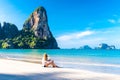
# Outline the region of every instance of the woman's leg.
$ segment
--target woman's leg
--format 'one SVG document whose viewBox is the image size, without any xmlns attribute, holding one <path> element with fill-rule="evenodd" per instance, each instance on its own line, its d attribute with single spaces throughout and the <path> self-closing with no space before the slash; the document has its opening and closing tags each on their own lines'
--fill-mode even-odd
<svg viewBox="0 0 120 80">
<path fill-rule="evenodd" d="M 45 65 L 47 68 L 50 64 L 51 65 L 54 67 L 59 67 L 53 62 L 55 61 L 50 61 L 46 63 Z"/>
<path fill-rule="evenodd" d="M 52 65 L 54 67 L 58 67 L 54 62 L 53 60 Z"/>
</svg>

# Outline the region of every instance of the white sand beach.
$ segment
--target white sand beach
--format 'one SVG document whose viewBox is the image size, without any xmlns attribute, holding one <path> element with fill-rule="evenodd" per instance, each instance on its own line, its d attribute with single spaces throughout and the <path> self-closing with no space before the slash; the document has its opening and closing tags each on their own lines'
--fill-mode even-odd
<svg viewBox="0 0 120 80">
<path fill-rule="evenodd" d="M 94 72 L 83 70 L 70 69 L 66 68 L 45 68 L 41 66 L 43 65 L 34 63 L 26 62 L 12 60 L 0 59 L 0 80 L 120 80 L 120 76 L 119 75 L 111 74 L 100 73 Z"/>
</svg>

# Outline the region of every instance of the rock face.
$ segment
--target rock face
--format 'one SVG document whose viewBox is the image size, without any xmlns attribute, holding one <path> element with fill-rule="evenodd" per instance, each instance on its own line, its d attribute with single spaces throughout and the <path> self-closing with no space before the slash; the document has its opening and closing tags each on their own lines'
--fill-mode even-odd
<svg viewBox="0 0 120 80">
<path fill-rule="evenodd" d="M 11 38 L 15 37 L 15 35 L 16 37 L 19 32 L 17 27 L 13 24 L 4 22 L 2 27 L 0 23 L 0 39 Z"/>
<path fill-rule="evenodd" d="M 49 39 L 49 42 L 47 42 L 44 44 L 49 43 L 49 44 L 50 45 L 45 48 L 51 49 L 51 48 L 55 49 L 58 48 L 58 45 L 49 28 L 48 23 L 47 15 L 46 11 L 44 7 L 40 7 L 36 9 L 25 22 L 23 26 L 23 31 L 24 29 L 31 30 L 34 32 L 35 36 L 43 40 L 47 40 L 48 41 Z"/>
<path fill-rule="evenodd" d="M 2 30 L 4 34 L 5 38 L 12 38 L 16 36 L 17 36 L 17 35 L 19 32 L 17 26 L 13 24 L 4 22 L 3 25 Z"/>
<path fill-rule="evenodd" d="M 85 45 L 84 46 L 79 48 L 79 49 L 90 50 L 93 48 L 89 47 L 91 46 Z"/>
<path fill-rule="evenodd" d="M 116 49 L 114 45 L 109 46 L 108 44 L 104 43 L 98 45 L 100 46 L 95 49 L 101 49 L 105 50 L 108 49 L 106 50 Z"/>
<path fill-rule="evenodd" d="M 42 7 L 40 7 L 36 9 L 29 18 L 28 21 L 27 19 L 23 26 L 25 27 L 23 28 L 32 29 L 33 30 L 36 36 L 42 39 L 47 39 L 52 37 L 52 35 L 49 29 L 47 15 L 46 14 L 46 10 Z"/>
<path fill-rule="evenodd" d="M 38 7 L 40 8 L 37 8 L 25 22 L 22 30 L 18 30 L 18 27 L 17 29 L 16 25 L 9 23 L 4 22 L 3 25 L 2 27 L 0 22 L 0 48 L 9 49 L 7 48 L 12 49 L 59 49 L 58 45 L 50 30 L 48 25 L 48 21 L 46 11 L 43 7 Z"/>
</svg>

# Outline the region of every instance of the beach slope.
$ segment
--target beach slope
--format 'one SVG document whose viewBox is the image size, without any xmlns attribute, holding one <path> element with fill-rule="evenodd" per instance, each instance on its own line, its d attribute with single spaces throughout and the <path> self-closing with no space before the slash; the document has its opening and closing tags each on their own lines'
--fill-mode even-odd
<svg viewBox="0 0 120 80">
<path fill-rule="evenodd" d="M 0 59 L 0 80 L 120 80 L 120 76 L 118 75 L 111 74 L 99 73 L 83 70 L 70 69 L 66 68 L 46 68 L 42 67 L 42 65 L 40 64 L 25 62 L 12 60 Z"/>
</svg>

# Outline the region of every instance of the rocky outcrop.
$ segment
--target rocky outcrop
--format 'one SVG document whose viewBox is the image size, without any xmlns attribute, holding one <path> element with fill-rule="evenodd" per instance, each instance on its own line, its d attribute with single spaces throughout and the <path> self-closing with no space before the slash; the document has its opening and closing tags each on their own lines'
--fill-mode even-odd
<svg viewBox="0 0 120 80">
<path fill-rule="evenodd" d="M 0 39 L 11 38 L 15 37 L 15 35 L 16 37 L 19 32 L 17 27 L 13 24 L 4 22 L 2 27 L 0 23 Z"/>
<path fill-rule="evenodd" d="M 48 21 L 46 11 L 43 7 L 38 7 L 40 8 L 37 8 L 25 22 L 22 30 L 18 30 L 18 27 L 17 29 L 16 25 L 9 23 L 4 22 L 3 25 L 2 27 L 0 23 L 0 48 L 9 49 L 7 48 L 12 49 L 59 49 L 58 45 L 50 30 L 48 25 Z"/>
<path fill-rule="evenodd" d="M 89 45 L 85 45 L 81 47 L 78 49 L 90 50 L 92 49 Z"/>
<path fill-rule="evenodd" d="M 52 49 L 50 48 L 56 48 L 54 49 L 58 48 L 58 45 L 49 28 L 48 22 L 47 15 L 46 11 L 44 7 L 40 7 L 36 9 L 25 22 L 23 26 L 23 31 L 25 29 L 29 30 L 33 30 L 34 33 L 36 37 L 40 38 L 40 39 L 48 41 L 49 42 L 44 43 L 47 44 L 45 43 L 49 44 L 46 48 Z"/>
<path fill-rule="evenodd" d="M 104 43 L 98 45 L 100 46 L 95 48 L 96 49 L 100 49 L 105 50 L 108 49 L 106 50 L 116 49 L 114 45 L 109 46 L 108 44 Z"/>
<path fill-rule="evenodd" d="M 5 38 L 12 38 L 16 36 L 17 36 L 17 35 L 19 32 L 17 26 L 13 24 L 4 22 L 3 24 L 2 31 Z"/>
<path fill-rule="evenodd" d="M 27 19 L 23 26 L 25 27 L 23 28 L 32 29 L 33 30 L 36 36 L 42 39 L 47 39 L 52 37 L 52 35 L 49 29 L 47 16 L 46 11 L 43 7 L 40 7 L 36 9 L 31 15 L 28 20 Z"/>
</svg>

